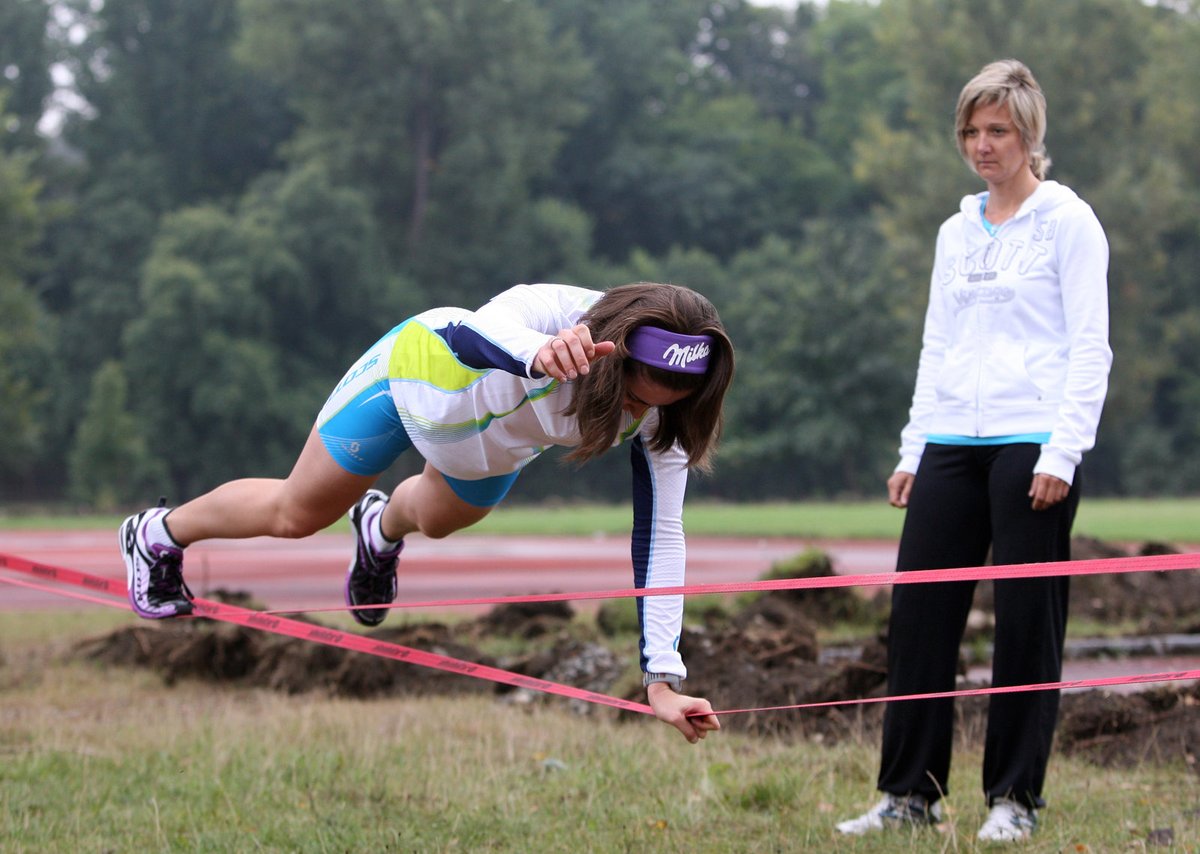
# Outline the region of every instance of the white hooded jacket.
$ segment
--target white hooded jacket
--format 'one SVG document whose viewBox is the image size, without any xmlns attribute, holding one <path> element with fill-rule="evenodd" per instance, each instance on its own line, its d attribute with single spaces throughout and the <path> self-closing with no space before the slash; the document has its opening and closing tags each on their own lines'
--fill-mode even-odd
<svg viewBox="0 0 1200 854">
<path fill-rule="evenodd" d="M 959 212 L 945 221 L 939 230 L 921 353 L 909 422 L 902 432 L 898 471 L 915 473 L 928 435 L 995 437 L 1050 433 L 1033 472 L 1052 475 L 1070 484 L 1084 453 L 1093 447 L 1113 357 L 1108 341 L 1108 246 L 1104 231 L 1090 206 L 1065 185 L 1046 180 L 992 236 L 981 221 L 982 193 L 963 197 Z"/>
</svg>

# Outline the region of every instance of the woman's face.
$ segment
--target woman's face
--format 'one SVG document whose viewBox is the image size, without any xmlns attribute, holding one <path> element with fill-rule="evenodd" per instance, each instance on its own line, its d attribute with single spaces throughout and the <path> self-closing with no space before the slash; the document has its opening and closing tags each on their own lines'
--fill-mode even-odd
<svg viewBox="0 0 1200 854">
<path fill-rule="evenodd" d="M 964 147 L 968 161 L 974 170 L 991 186 L 1003 184 L 1029 170 L 1029 156 L 1018 129 L 1012 121 L 1010 111 L 1006 105 L 981 105 L 974 110 L 962 131 Z"/>
<path fill-rule="evenodd" d="M 634 371 L 626 375 L 625 384 L 625 396 L 622 408 L 636 419 L 642 417 L 651 406 L 666 406 L 688 397 L 691 392 L 686 390 L 674 390 L 661 385 L 651 380 L 638 371 Z"/>
</svg>

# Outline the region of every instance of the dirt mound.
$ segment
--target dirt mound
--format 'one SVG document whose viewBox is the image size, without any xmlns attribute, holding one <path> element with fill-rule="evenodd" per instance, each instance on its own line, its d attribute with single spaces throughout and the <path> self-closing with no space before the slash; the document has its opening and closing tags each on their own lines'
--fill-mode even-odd
<svg viewBox="0 0 1200 854">
<path fill-rule="evenodd" d="M 775 591 L 742 599 L 732 613 L 705 610 L 702 626 L 685 629 L 679 645 L 689 664 L 688 693 L 708 698 L 715 708 L 752 710 L 724 717 L 722 726 L 734 731 L 832 742 L 847 738 L 876 739 L 884 705 L 872 703 L 779 711 L 752 711 L 775 707 L 883 697 L 886 691 L 886 595 L 868 599 L 845 588 Z M 135 625 L 77 645 L 75 656 L 109 664 L 153 669 L 169 682 L 182 678 L 265 687 L 291 694 L 317 691 L 331 696 L 364 697 L 494 692 L 510 703 L 561 702 L 560 698 L 231 625 L 198 619 Z M 626 657 L 585 636 L 612 634 L 599 616 L 596 627 L 581 629 L 567 603 L 502 605 L 478 619 L 457 624 L 425 623 L 373 631 L 367 636 L 607 694 L 629 685 L 628 699 L 645 700 Z M 1133 695 L 1114 695 L 1098 691 L 1064 694 L 1056 749 L 1105 765 L 1118 766 L 1147 761 L 1181 763 L 1194 770 L 1200 745 L 1200 685 L 1170 685 Z M 1129 621 L 1145 632 L 1200 632 L 1200 573 L 1175 571 L 1084 576 L 1073 579 L 1072 612 L 1107 621 Z M 839 620 L 874 628 L 874 635 L 854 654 L 834 661 L 822 653 L 816 630 Z M 957 703 L 959 739 L 980 743 L 986 720 L 987 698 L 964 698 Z M 774 568 L 771 577 L 814 577 L 834 574 L 826 555 L 809 551 Z M 1077 540 L 1075 558 L 1126 555 L 1126 551 L 1097 541 Z M 980 584 L 976 606 L 985 616 L 990 606 L 988 585 Z M 508 646 L 517 640 L 522 651 L 497 658 L 484 649 Z M 571 707 L 583 714 L 597 713 L 599 706 L 573 701 Z M 1140 553 L 1165 553 L 1171 547 L 1147 543 Z M 242 595 L 225 592 L 221 598 L 247 605 Z"/>
<path fill-rule="evenodd" d="M 1187 686 L 1165 686 L 1130 695 L 1113 695 L 1098 691 L 1068 694 L 1063 699 L 1057 738 L 1058 746 L 1065 754 L 1079 756 L 1105 767 L 1131 767 L 1147 761 L 1165 764 L 1176 764 L 1195 772 L 1200 770 L 1200 682 Z"/>
<path fill-rule="evenodd" d="M 574 618 L 574 611 L 567 602 L 549 602 L 545 603 L 516 603 L 497 606 L 475 623 L 479 633 L 485 636 L 505 636 L 532 639 L 557 633 Z"/>
<path fill-rule="evenodd" d="M 234 625 L 199 619 L 127 627 L 77 645 L 72 653 L 85 659 L 115 665 L 141 667 L 158 672 L 169 685 L 184 677 L 226 684 L 253 685 L 292 694 L 316 691 L 333 696 L 359 697 L 490 692 L 491 684 L 438 670 L 254 630 Z M 449 628 L 440 624 L 422 624 L 374 631 L 369 637 L 492 666 L 496 662 L 477 649 L 457 641 Z"/>
<path fill-rule="evenodd" d="M 1154 572 L 1137 572 L 1076 577 L 1072 579 L 1072 616 L 1084 616 L 1107 622 L 1128 621 L 1136 625 L 1134 631 L 1142 634 L 1177 633 L 1200 633 L 1200 573 L 1192 569 Z M 1149 542 L 1134 550 L 1118 548 L 1085 538 L 1073 540 L 1073 558 L 1142 556 L 1179 553 L 1177 549 L 1166 544 Z"/>
<path fill-rule="evenodd" d="M 1169 571 L 1111 573 L 1075 576 L 1071 579 L 1070 616 L 1110 624 L 1127 624 L 1129 634 L 1146 635 L 1174 633 L 1189 634 L 1200 633 L 1200 570 L 1173 570 Z M 1136 548 L 1129 548 L 1088 537 L 1075 537 L 1072 541 L 1072 560 L 1131 557 L 1180 553 L 1174 546 L 1158 542 L 1147 542 Z M 991 581 L 980 581 L 976 590 L 975 606 L 981 617 L 977 622 L 974 631 L 991 628 L 990 615 L 994 600 Z"/>
</svg>

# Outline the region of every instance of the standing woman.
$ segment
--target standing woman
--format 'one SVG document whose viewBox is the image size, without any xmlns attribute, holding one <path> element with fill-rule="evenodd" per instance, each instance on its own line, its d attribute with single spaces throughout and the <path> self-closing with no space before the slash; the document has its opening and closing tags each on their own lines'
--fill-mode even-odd
<svg viewBox="0 0 1200 854">
<path fill-rule="evenodd" d="M 504 498 L 524 467 L 553 444 L 572 448 L 568 458 L 584 462 L 625 441 L 631 447 L 634 517 L 631 549 L 636 587 L 682 586 L 685 560 L 682 512 L 688 469 L 707 469 L 720 432 L 724 397 L 734 373 L 734 351 L 714 306 L 699 293 L 677 285 L 638 282 L 602 292 L 564 285 L 517 285 L 478 310 L 440 307 L 409 318 L 380 339 L 350 368 L 329 396 L 290 475 L 285 479 L 249 478 L 232 481 L 175 508 L 151 508 L 128 517 L 119 530 L 131 602 L 136 613 L 151 620 L 192 613 L 191 597 L 182 576 L 183 548 L 204 538 L 300 537 L 322 530 L 348 510 L 358 543 L 345 580 L 345 598 L 356 621 L 370 627 L 382 622 L 397 594 L 396 570 L 405 535 L 416 532 L 438 539 L 480 521 Z M 658 718 L 674 726 L 693 744 L 720 726 L 708 702 L 680 692 L 686 671 L 677 648 L 682 620 L 683 596 L 639 597 L 640 657 L 648 699 Z M 402 452 L 413 447 L 427 461 L 422 473 L 403 480 L 389 496 L 371 487 Z"/>
<path fill-rule="evenodd" d="M 901 433 L 900 462 L 887 484 L 890 504 L 907 510 L 898 553 L 897 571 L 983 565 L 990 547 L 995 565 L 1069 560 L 1070 533 L 1080 495 L 1079 467 L 1083 454 L 1093 447 L 1113 356 L 1108 343 L 1107 240 L 1093 210 L 1066 186 L 1045 179 L 1050 162 L 1044 149 L 1045 99 L 1029 69 L 1013 59 L 984 66 L 959 94 L 955 126 L 958 149 L 969 167 L 986 182 L 986 191 L 965 198 L 939 231 L 910 421 Z M 978 835 L 984 841 L 1022 840 L 1035 829 L 1058 710 L 1058 691 L 1032 691 L 990 696 L 982 777 L 989 814 Z M 836 826 L 844 834 L 939 821 L 941 797 L 948 793 L 954 718 L 953 699 L 890 702 L 885 713 L 878 789 L 885 795 L 869 812 Z M 960 643 L 975 587 L 974 581 L 894 586 L 888 645 L 888 689 L 892 696 L 954 690 Z M 1069 578 L 995 580 L 995 635 L 992 684 L 1007 686 L 1059 681 L 1068 608 Z"/>
</svg>

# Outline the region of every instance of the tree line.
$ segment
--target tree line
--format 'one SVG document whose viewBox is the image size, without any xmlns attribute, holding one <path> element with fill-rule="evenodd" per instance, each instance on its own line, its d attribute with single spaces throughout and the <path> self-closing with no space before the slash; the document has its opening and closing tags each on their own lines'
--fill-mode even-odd
<svg viewBox="0 0 1200 854">
<path fill-rule="evenodd" d="M 0 0 L 0 500 L 62 502 L 104 510 L 146 503 L 161 493 L 179 501 L 233 476 L 284 476 L 326 395 L 350 361 L 397 321 L 436 304 L 475 306 L 515 282 L 559 281 L 599 288 L 640 280 L 686 283 L 717 303 L 739 353 L 716 473 L 695 482 L 694 494 L 729 500 L 883 495 L 911 394 L 936 228 L 964 194 L 982 189 L 954 150 L 953 108 L 960 86 L 986 62 L 1011 55 L 1029 64 L 1048 95 L 1051 174 L 1090 201 L 1109 233 L 1114 372 L 1098 444 L 1084 465 L 1091 494 L 1187 494 L 1200 489 L 1200 289 L 1195 288 L 1200 244 L 1200 15 L 1190 4 L 1125 0 L 834 0 L 787 10 L 730 0 Z M 544 461 L 523 474 L 513 499 L 624 497 L 625 460 L 615 453 L 577 472 Z"/>
</svg>

